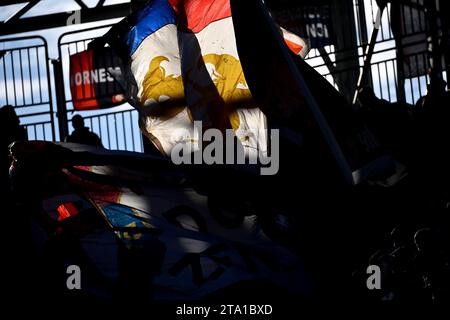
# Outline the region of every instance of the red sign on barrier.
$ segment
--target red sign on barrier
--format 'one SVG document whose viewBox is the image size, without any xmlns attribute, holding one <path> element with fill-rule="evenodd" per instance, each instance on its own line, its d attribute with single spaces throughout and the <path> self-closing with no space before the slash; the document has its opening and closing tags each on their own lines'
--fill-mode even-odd
<svg viewBox="0 0 450 320">
<path fill-rule="evenodd" d="M 88 110 L 108 108 L 116 106 L 125 102 L 124 90 L 118 81 L 121 79 L 122 75 L 118 60 L 109 47 L 99 49 L 92 50 L 92 49 L 75 54 L 70 56 L 70 82 L 73 106 L 75 110 Z"/>
</svg>

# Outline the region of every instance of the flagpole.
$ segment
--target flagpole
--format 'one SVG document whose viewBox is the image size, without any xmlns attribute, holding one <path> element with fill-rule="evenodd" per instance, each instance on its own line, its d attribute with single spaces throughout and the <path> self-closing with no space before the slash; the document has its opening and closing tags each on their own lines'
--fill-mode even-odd
<svg viewBox="0 0 450 320">
<path fill-rule="evenodd" d="M 364 57 L 364 61 L 363 68 L 360 72 L 358 79 L 356 88 L 353 99 L 352 104 L 355 105 L 357 101 L 360 89 L 362 88 L 363 80 L 366 76 L 369 71 L 372 57 L 376 43 L 376 41 L 381 25 L 381 18 L 384 10 L 386 6 L 386 1 L 380 1 L 378 7 L 376 18 L 369 43 L 366 50 Z"/>
<path fill-rule="evenodd" d="M 346 182 L 352 185 L 356 184 L 353 176 L 352 171 L 335 137 L 324 116 L 321 111 L 317 102 L 313 96 L 304 78 L 297 68 L 293 59 L 285 45 L 281 45 L 280 47 L 285 60 L 288 64 L 288 66 L 292 73 L 300 91 L 304 97 L 310 110 L 319 126 L 324 137 L 331 151 Z M 279 44 L 283 43 L 280 33 L 276 28 L 269 13 L 265 7 L 264 0 L 258 0 L 257 2 L 263 14 Z"/>
</svg>

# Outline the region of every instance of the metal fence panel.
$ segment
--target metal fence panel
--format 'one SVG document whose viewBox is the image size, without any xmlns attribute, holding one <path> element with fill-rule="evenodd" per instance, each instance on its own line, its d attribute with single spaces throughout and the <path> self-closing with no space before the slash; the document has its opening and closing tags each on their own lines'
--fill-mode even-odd
<svg viewBox="0 0 450 320">
<path fill-rule="evenodd" d="M 7 105 L 12 105 L 19 117 L 22 125 L 26 127 L 29 140 L 44 140 L 53 141 L 58 139 L 55 133 L 55 119 L 53 109 L 51 83 L 49 67 L 48 48 L 46 40 L 39 36 L 33 36 L 31 37 L 21 37 L 6 39 L 0 39 L 0 106 Z"/>
</svg>

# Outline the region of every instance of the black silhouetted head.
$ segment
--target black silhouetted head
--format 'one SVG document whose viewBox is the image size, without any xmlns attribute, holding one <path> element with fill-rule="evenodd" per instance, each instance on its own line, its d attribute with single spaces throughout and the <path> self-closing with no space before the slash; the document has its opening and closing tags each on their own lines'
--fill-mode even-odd
<svg viewBox="0 0 450 320">
<path fill-rule="evenodd" d="M 79 115 L 75 115 L 72 119 L 72 125 L 75 131 L 76 130 L 83 129 L 85 127 L 84 122 L 84 121 L 83 117 Z"/>
<path fill-rule="evenodd" d="M 2 121 L 6 126 L 11 127 L 16 126 L 20 124 L 20 121 L 17 115 L 13 106 L 9 105 L 5 105 L 0 108 L 0 116 Z"/>
</svg>

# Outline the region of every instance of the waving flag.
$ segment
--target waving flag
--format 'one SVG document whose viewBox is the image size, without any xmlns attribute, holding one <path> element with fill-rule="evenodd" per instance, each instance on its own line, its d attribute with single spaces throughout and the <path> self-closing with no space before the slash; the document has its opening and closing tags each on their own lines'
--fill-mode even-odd
<svg viewBox="0 0 450 320">
<path fill-rule="evenodd" d="M 120 51 L 128 62 L 130 74 L 129 92 L 141 114 L 140 121 L 141 129 L 163 153 L 169 154 L 174 145 L 181 143 L 193 143 L 195 148 L 196 142 L 193 127 L 193 120 L 203 121 L 203 128 L 213 127 L 221 130 L 232 128 L 248 153 L 256 149 L 264 153 L 267 147 L 266 126 L 266 117 L 254 103 L 241 66 L 236 44 L 229 0 L 202 0 L 198 1 L 166 0 L 154 0 L 147 3 L 146 7 L 132 15 L 111 30 L 107 36 L 112 47 Z M 280 28 L 279 32 L 286 38 L 286 44 L 297 54 L 303 57 L 309 52 L 306 43 L 300 38 L 285 30 Z"/>
<path fill-rule="evenodd" d="M 83 284 L 83 290 L 95 294 L 110 293 L 117 283 L 124 282 L 131 287 L 139 290 L 126 290 L 122 294 L 136 297 L 144 301 L 199 299 L 236 284 L 252 281 L 268 282 L 291 294 L 310 294 L 315 284 L 305 269 L 303 260 L 290 250 L 274 242 L 268 237 L 256 216 L 247 216 L 232 227 L 214 217 L 206 195 L 197 192 L 195 188 L 178 183 L 190 176 L 166 159 L 132 152 L 114 151 L 83 145 L 64 143 L 60 144 L 33 141 L 14 144 L 12 151 L 16 164 L 13 171 L 15 190 L 21 194 L 29 194 L 30 190 L 41 190 L 32 198 L 39 209 L 34 216 L 44 232 L 34 234 L 44 244 L 48 235 L 52 240 L 53 234 L 68 235 L 81 244 L 74 255 L 70 247 L 62 245 L 64 254 L 89 275 L 93 267 L 96 275 L 105 281 L 93 281 L 89 276 Z M 266 285 L 267 295 L 275 294 Z M 53 183 L 46 183 L 51 175 Z M 23 161 L 30 156 L 34 161 Z"/>
</svg>

